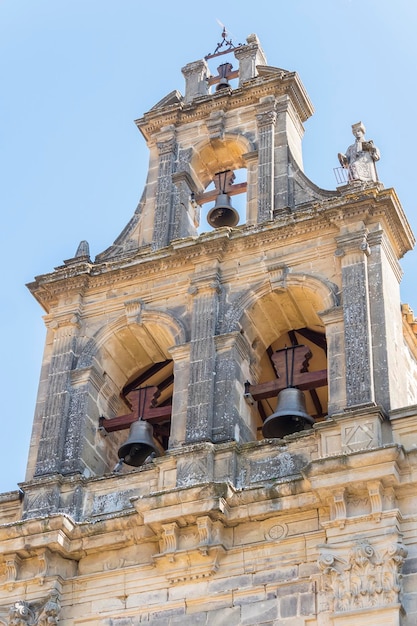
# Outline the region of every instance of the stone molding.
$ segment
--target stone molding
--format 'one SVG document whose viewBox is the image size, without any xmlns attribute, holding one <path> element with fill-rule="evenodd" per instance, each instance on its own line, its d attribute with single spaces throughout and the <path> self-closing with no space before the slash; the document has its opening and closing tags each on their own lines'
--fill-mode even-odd
<svg viewBox="0 0 417 626">
<path fill-rule="evenodd" d="M 159 275 L 163 272 L 186 268 L 197 258 L 205 258 L 207 254 L 217 254 L 216 248 L 220 247 L 223 255 L 226 250 L 229 255 L 239 250 L 243 243 L 248 251 L 260 248 L 273 243 L 290 242 L 295 238 L 319 232 L 334 232 L 334 227 L 346 219 L 343 199 L 335 195 L 331 200 L 311 203 L 298 208 L 290 215 L 279 217 L 272 222 L 257 228 L 250 226 L 234 229 L 233 233 L 222 229 L 202 235 L 197 240 L 192 237 L 172 243 L 168 248 L 146 253 L 136 251 L 127 258 L 118 259 L 111 262 L 93 264 L 89 275 L 66 277 L 66 271 L 59 268 L 53 273 L 37 277 L 35 282 L 27 285 L 33 294 L 46 309 L 60 296 L 78 290 L 80 279 L 84 290 L 88 286 L 95 289 L 120 285 L 121 280 L 141 279 L 140 277 Z M 379 191 L 373 188 L 367 192 L 378 199 L 375 207 L 371 205 L 366 196 L 349 205 L 349 219 L 361 219 L 365 221 L 378 218 L 385 229 L 395 256 L 399 258 L 412 248 L 414 240 L 408 230 L 408 224 L 403 223 L 401 208 L 396 206 L 394 192 L 390 190 Z"/>
<path fill-rule="evenodd" d="M 258 81 L 253 84 L 246 82 L 244 86 L 233 90 L 226 95 L 218 92 L 213 94 L 202 94 L 197 97 L 193 97 L 193 101 L 187 104 L 180 104 L 163 109 L 152 109 L 141 118 L 137 119 L 135 123 L 148 141 L 165 126 L 175 124 L 179 126 L 192 122 L 196 122 L 206 119 L 212 111 L 224 109 L 227 96 L 227 110 L 232 111 L 236 109 L 256 105 L 264 98 L 273 93 L 276 97 L 287 95 L 292 102 L 295 110 L 301 121 L 305 122 L 313 113 L 313 107 L 298 76 L 295 72 L 284 73 L 280 72 L 271 72 L 269 77 L 262 82 Z M 190 93 L 197 94 L 199 87 L 192 89 Z M 259 66 L 258 71 L 263 67 Z"/>
</svg>

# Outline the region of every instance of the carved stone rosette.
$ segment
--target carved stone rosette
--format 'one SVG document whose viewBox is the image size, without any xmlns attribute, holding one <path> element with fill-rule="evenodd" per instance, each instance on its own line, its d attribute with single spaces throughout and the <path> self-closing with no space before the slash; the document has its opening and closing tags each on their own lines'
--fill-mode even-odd
<svg viewBox="0 0 417 626">
<path fill-rule="evenodd" d="M 329 609 L 336 613 L 391 605 L 399 602 L 401 571 L 407 552 L 404 546 L 399 542 L 392 543 L 383 552 L 379 552 L 366 540 L 360 540 L 349 551 L 345 559 L 336 554 L 336 550 L 322 548 L 318 562 L 319 567 L 322 572 L 322 587 L 328 598 Z"/>
</svg>

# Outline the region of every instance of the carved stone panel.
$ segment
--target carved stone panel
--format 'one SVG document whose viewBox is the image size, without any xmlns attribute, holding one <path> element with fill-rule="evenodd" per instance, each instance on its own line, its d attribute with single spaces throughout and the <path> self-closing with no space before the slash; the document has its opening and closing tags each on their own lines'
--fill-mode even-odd
<svg viewBox="0 0 417 626">
<path fill-rule="evenodd" d="M 367 540 L 363 539 L 358 541 L 342 555 L 340 549 L 333 549 L 329 546 L 322 547 L 318 563 L 320 569 L 322 573 L 322 588 L 326 595 L 328 603 L 328 608 L 336 613 L 358 610 L 374 607 L 382 607 L 399 603 L 401 571 L 407 552 L 403 544 L 398 541 L 390 544 L 386 547 L 378 550 Z"/>
</svg>

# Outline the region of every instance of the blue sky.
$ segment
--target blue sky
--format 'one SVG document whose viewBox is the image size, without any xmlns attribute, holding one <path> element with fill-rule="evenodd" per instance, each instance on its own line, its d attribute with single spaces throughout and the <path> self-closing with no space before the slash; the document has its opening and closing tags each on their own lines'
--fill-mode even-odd
<svg viewBox="0 0 417 626">
<path fill-rule="evenodd" d="M 109 246 L 128 222 L 140 198 L 147 172 L 148 150 L 133 122 L 173 89 L 184 90 L 181 68 L 213 51 L 222 34 L 217 19 L 226 25 L 236 45 L 254 31 L 260 39 L 270 65 L 298 72 L 314 105 L 316 114 L 305 123 L 304 154 L 305 173 L 318 185 L 329 190 L 336 187 L 333 168 L 338 166 L 337 153 L 352 143 L 351 124 L 361 120 L 367 128 L 367 135 L 380 149 L 379 176 L 384 185 L 396 189 L 413 230 L 417 232 L 415 149 L 417 142 L 416 110 L 417 82 L 417 5 L 409 0 L 278 0 L 194 2 L 189 0 L 146 2 L 138 0 L 0 0 L 0 174 L 2 296 L 0 325 L 2 354 L 0 378 L 3 411 L 0 444 L 0 492 L 13 490 L 23 481 L 45 336 L 42 311 L 25 286 L 34 276 L 46 273 L 73 256 L 81 239 L 89 240 L 92 258 Z M 401 262 L 405 273 L 402 285 L 402 302 L 408 302 L 417 314 L 416 278 L 417 252 L 411 252 Z"/>
</svg>

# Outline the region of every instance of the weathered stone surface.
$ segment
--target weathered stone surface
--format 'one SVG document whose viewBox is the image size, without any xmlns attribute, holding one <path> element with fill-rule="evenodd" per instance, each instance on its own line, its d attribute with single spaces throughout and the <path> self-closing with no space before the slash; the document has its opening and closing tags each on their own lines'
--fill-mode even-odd
<svg viewBox="0 0 417 626">
<path fill-rule="evenodd" d="M 411 310 L 399 304 L 400 259 L 415 241 L 394 190 L 361 181 L 330 192 L 319 189 L 302 172 L 303 124 L 313 109 L 296 73 L 268 66 L 256 35 L 235 50 L 240 72 L 238 88 L 217 87 L 206 60 L 185 66 L 186 97 L 174 90 L 136 122 L 150 148 L 149 171 L 143 197 L 130 222 L 112 246 L 91 261 L 86 249 L 28 286 L 46 311 L 47 336 L 26 478 L 19 492 L 0 495 L 0 617 L 11 624 L 96 626 L 259 626 L 355 626 L 359 623 L 410 626 L 416 624 L 417 466 L 417 323 Z M 262 439 L 262 424 L 277 406 L 277 395 L 289 373 L 276 365 L 276 352 L 299 343 L 306 348 L 297 376 L 313 426 L 301 430 L 290 406 L 283 438 Z M 235 170 L 247 171 L 247 180 L 227 193 L 246 192 L 246 213 L 240 225 L 209 230 L 200 223 L 200 204 L 216 199 L 209 187 L 222 171 L 231 182 Z M 127 419 L 149 419 L 164 451 L 136 468 L 119 463 L 119 449 L 127 437 Z M 152 401 L 140 408 L 128 395 L 142 385 L 152 389 Z"/>
</svg>

